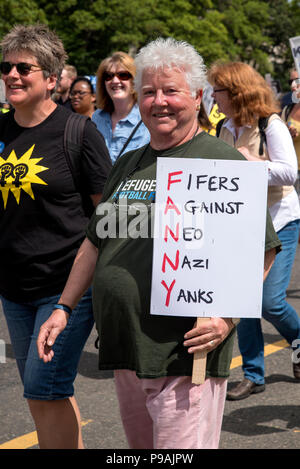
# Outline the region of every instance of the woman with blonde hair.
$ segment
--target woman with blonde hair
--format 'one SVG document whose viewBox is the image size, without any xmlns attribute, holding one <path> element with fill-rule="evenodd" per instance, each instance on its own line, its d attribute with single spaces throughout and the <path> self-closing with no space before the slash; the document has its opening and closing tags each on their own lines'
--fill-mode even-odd
<svg viewBox="0 0 300 469">
<path fill-rule="evenodd" d="M 268 165 L 268 208 L 277 234 L 282 244 L 282 250 L 277 256 L 264 285 L 263 292 L 262 316 L 271 323 L 290 344 L 300 337 L 300 320 L 296 311 L 286 300 L 286 291 L 289 283 L 299 236 L 300 212 L 299 201 L 293 185 L 297 176 L 297 160 L 292 140 L 287 128 L 278 115 L 279 108 L 271 89 L 258 72 L 249 65 L 239 62 L 213 64 L 209 73 L 209 80 L 213 87 L 213 95 L 220 109 L 227 117 L 224 121 L 219 134 L 220 138 L 230 145 L 236 148 L 250 161 L 266 161 Z M 231 400 L 243 399 L 254 393 L 261 392 L 265 390 L 264 369 L 264 343 L 260 319 L 241 319 L 237 329 L 240 350 L 243 358 L 243 368 L 245 379 L 227 394 L 227 398 Z M 300 366 L 294 363 L 293 368 L 294 376 L 300 379 Z M 255 190 L 255 180 L 252 188 Z"/>
<path fill-rule="evenodd" d="M 137 102 L 137 95 L 134 89 L 133 81 L 136 71 L 134 59 L 124 52 L 120 51 L 105 59 L 100 63 L 97 73 L 97 91 L 96 96 L 98 108 L 92 116 L 92 120 L 103 135 L 113 163 L 126 151 L 136 149 L 150 142 L 150 136 L 148 130 L 142 122 Z"/>
</svg>

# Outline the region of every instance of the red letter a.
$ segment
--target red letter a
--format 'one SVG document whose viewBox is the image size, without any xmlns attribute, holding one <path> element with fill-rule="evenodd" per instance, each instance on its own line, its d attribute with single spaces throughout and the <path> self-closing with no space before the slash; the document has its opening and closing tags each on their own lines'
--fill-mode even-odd
<svg viewBox="0 0 300 469">
<path fill-rule="evenodd" d="M 168 210 L 175 209 L 176 212 L 179 216 L 181 213 L 170 197 L 168 196 L 164 213 L 166 216 L 166 214 Z"/>
</svg>

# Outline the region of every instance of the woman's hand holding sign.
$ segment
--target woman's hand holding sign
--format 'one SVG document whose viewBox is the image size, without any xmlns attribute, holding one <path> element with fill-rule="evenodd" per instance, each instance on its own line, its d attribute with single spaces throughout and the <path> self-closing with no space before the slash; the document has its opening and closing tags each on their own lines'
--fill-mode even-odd
<svg viewBox="0 0 300 469">
<path fill-rule="evenodd" d="M 184 346 L 188 347 L 188 353 L 205 352 L 209 352 L 215 349 L 230 333 L 234 326 L 231 318 L 223 318 L 215 317 L 213 318 L 204 318 L 208 320 L 203 321 L 199 324 L 196 323 L 194 328 L 187 332 L 184 336 Z"/>
</svg>

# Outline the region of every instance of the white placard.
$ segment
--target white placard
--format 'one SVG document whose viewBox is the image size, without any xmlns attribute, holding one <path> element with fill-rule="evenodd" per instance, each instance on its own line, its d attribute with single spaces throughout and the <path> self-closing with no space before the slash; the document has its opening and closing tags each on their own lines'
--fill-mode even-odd
<svg viewBox="0 0 300 469">
<path fill-rule="evenodd" d="M 299 77 L 300 79 L 300 36 L 298 36 L 289 39 L 291 49 L 294 61 Z"/>
<path fill-rule="evenodd" d="M 162 315 L 202 317 L 261 317 L 267 195 L 268 179 L 266 162 L 231 161 L 182 158 L 157 158 L 157 186 L 156 195 L 151 302 L 151 314 Z"/>
</svg>

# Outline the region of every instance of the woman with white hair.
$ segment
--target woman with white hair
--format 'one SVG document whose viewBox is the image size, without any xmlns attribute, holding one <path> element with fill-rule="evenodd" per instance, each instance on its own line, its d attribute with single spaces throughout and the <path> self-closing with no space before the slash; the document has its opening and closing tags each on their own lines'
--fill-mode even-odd
<svg viewBox="0 0 300 469">
<path fill-rule="evenodd" d="M 234 324 L 230 318 L 213 318 L 200 327 L 194 327 L 194 318 L 150 315 L 150 305 L 153 241 L 152 237 L 106 236 L 100 229 L 105 216 L 100 205 L 89 225 L 86 238 L 81 248 L 60 301 L 73 309 L 81 293 L 93 279 L 94 313 L 101 344 L 99 357 L 101 369 L 113 369 L 123 424 L 130 448 L 154 448 L 159 449 L 186 448 L 214 448 L 218 447 L 232 348 Z M 150 144 L 126 154 L 114 166 L 104 194 L 105 204 L 118 213 L 137 201 L 139 195 L 148 211 L 148 222 L 151 227 L 151 205 L 155 191 L 157 157 L 243 159 L 242 155 L 200 129 L 197 118 L 201 102 L 202 90 L 206 80 L 205 68 L 202 58 L 190 44 L 170 39 L 158 39 L 142 49 L 136 57 L 136 85 L 141 116 L 150 133 Z M 59 310 L 55 310 L 41 330 L 38 341 L 39 356 L 46 362 L 53 358 L 52 346 L 59 330 L 63 330 L 67 321 Z M 200 385 L 192 385 L 193 352 L 208 351 L 206 382 Z M 268 268 L 272 263 L 278 243 L 272 225 L 268 225 L 266 247 Z M 143 186 L 145 179 L 150 183 Z"/>
</svg>

